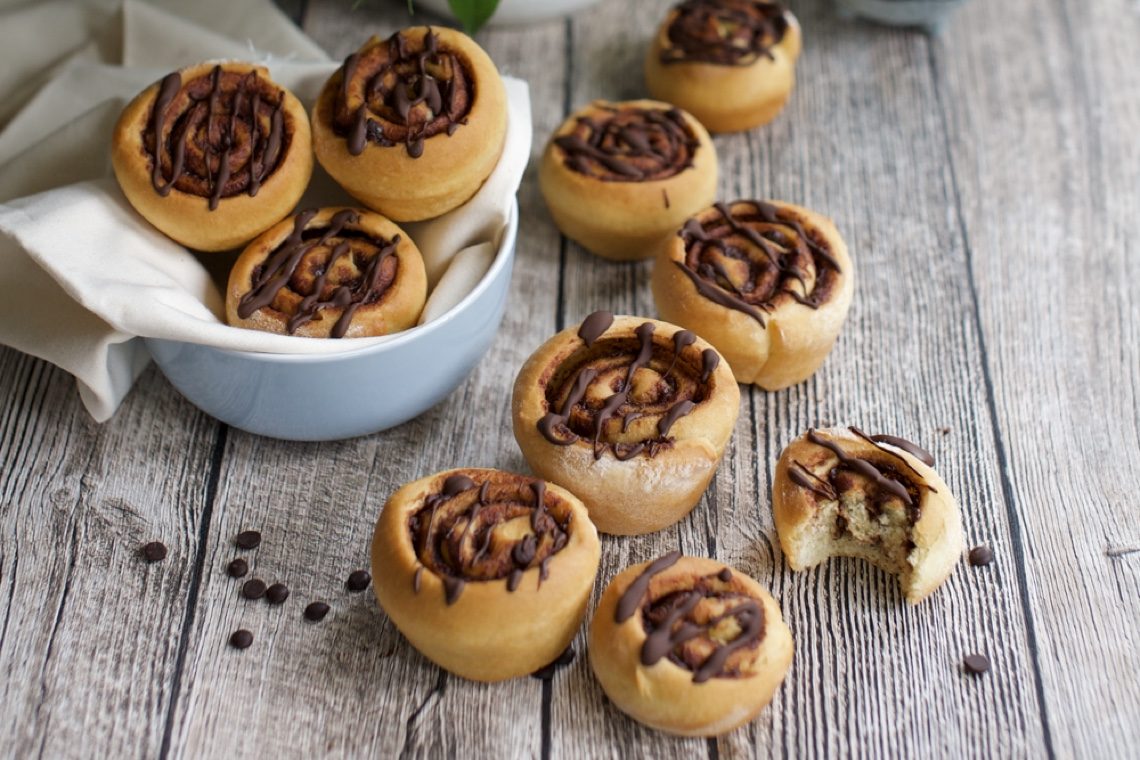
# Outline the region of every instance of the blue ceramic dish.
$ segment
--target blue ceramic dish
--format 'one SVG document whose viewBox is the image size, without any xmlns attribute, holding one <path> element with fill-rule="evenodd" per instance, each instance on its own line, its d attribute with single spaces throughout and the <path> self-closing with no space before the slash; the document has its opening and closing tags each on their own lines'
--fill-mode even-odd
<svg viewBox="0 0 1140 760">
<path fill-rule="evenodd" d="M 838 7 L 843 12 L 889 25 L 923 27 L 932 32 L 937 33 L 952 11 L 966 0 L 837 0 Z"/>
<path fill-rule="evenodd" d="M 504 312 L 514 259 L 518 222 L 517 202 L 495 259 L 479 284 L 458 304 L 439 319 L 396 336 L 381 344 L 332 355 L 290 355 L 235 351 L 187 343 L 147 338 L 149 352 L 168 379 L 187 399 L 208 414 L 232 426 L 254 433 L 282 439 L 312 441 L 344 439 L 381 431 L 414 418 L 445 398 L 468 377 L 495 337 Z"/>
</svg>

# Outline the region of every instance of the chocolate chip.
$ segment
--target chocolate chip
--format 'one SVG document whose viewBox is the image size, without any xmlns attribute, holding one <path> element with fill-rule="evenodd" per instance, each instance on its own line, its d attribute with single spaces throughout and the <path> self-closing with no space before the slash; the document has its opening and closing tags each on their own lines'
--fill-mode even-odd
<svg viewBox="0 0 1140 760">
<path fill-rule="evenodd" d="M 973 548 L 969 551 L 968 558 L 970 565 L 977 567 L 982 567 L 990 565 L 994 559 L 994 554 L 991 548 L 987 545 L 980 545 Z"/>
<path fill-rule="evenodd" d="M 358 592 L 367 589 L 371 581 L 371 576 L 366 570 L 356 570 L 351 573 L 347 579 L 346 586 L 349 591 Z"/>
<path fill-rule="evenodd" d="M 575 660 L 576 653 L 572 646 L 568 646 L 559 657 L 552 662 L 536 671 L 532 675 L 532 677 L 541 680 L 551 680 L 558 668 L 567 666 Z"/>
<path fill-rule="evenodd" d="M 257 531 L 248 530 L 240 532 L 235 539 L 235 543 L 239 548 L 248 550 L 257 548 L 261 542 L 261 534 Z"/>
<path fill-rule="evenodd" d="M 283 603 L 289 597 L 289 590 L 286 585 L 279 583 L 274 583 L 266 589 L 265 594 L 268 602 L 275 605 Z"/>
<path fill-rule="evenodd" d="M 249 630 L 243 629 L 239 629 L 232 634 L 229 639 L 230 645 L 237 649 L 242 650 L 246 649 L 253 643 L 253 635 Z"/>
<path fill-rule="evenodd" d="M 243 577 L 248 573 L 249 569 L 247 561 L 241 558 L 234 558 L 227 566 L 227 574 L 233 578 L 239 578 Z"/>
<path fill-rule="evenodd" d="M 141 552 L 145 560 L 150 563 L 161 561 L 167 556 L 167 548 L 161 541 L 154 541 L 146 544 L 142 547 Z"/>
<path fill-rule="evenodd" d="M 248 599 L 254 600 L 262 598 L 266 594 L 267 588 L 265 583 L 261 580 L 256 578 L 245 582 L 242 587 L 241 592 L 242 596 Z"/>
<path fill-rule="evenodd" d="M 965 657 L 963 663 L 966 672 L 976 675 L 984 674 L 990 670 L 990 662 L 986 656 L 981 654 L 970 654 Z"/>
<path fill-rule="evenodd" d="M 312 622 L 318 622 L 324 619 L 330 610 L 330 605 L 320 601 L 315 601 L 306 606 L 303 613 L 305 618 Z"/>
</svg>

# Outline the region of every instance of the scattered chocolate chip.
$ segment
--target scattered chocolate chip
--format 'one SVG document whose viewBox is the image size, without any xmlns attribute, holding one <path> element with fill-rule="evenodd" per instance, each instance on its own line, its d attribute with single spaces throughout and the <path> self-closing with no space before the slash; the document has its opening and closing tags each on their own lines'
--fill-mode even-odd
<svg viewBox="0 0 1140 760">
<path fill-rule="evenodd" d="M 289 590 L 285 584 L 279 583 L 274 583 L 266 589 L 265 594 L 268 602 L 275 605 L 283 603 L 289 597 Z"/>
<path fill-rule="evenodd" d="M 243 629 L 239 629 L 232 634 L 229 639 L 230 645 L 237 649 L 242 650 L 246 649 L 253 643 L 253 635 L 249 630 Z"/>
<path fill-rule="evenodd" d="M 346 587 L 349 591 L 358 592 L 367 589 L 371 581 L 371 576 L 366 570 L 356 570 L 351 573 L 348 578 L 346 583 Z"/>
<path fill-rule="evenodd" d="M 950 433 L 952 428 L 948 427 L 940 427 L 939 429 L 938 427 L 938 432 L 942 435 L 946 435 Z"/>
<path fill-rule="evenodd" d="M 167 548 L 162 542 L 154 541 L 144 545 L 141 550 L 143 556 L 146 561 L 151 563 L 163 560 L 168 554 Z"/>
<path fill-rule="evenodd" d="M 330 610 L 330 606 L 326 603 L 319 601 L 308 604 L 304 610 L 304 617 L 311 622 L 318 622 L 324 619 Z"/>
<path fill-rule="evenodd" d="M 242 596 L 248 599 L 254 600 L 262 598 L 266 594 L 267 588 L 265 582 L 256 578 L 245 582 L 242 587 L 241 592 Z"/>
<path fill-rule="evenodd" d="M 241 558 L 234 558 L 227 566 L 227 574 L 233 578 L 239 578 L 243 577 L 248 573 L 249 569 L 247 561 Z"/>
<path fill-rule="evenodd" d="M 569 646 L 561 655 L 552 662 L 536 671 L 532 675 L 532 677 L 541 680 L 551 680 L 557 669 L 567 666 L 575 659 L 576 653 L 572 646 Z"/>
<path fill-rule="evenodd" d="M 990 662 L 986 656 L 981 654 L 970 654 L 965 657 L 963 663 L 966 672 L 976 675 L 984 674 L 990 670 Z"/>
<path fill-rule="evenodd" d="M 261 534 L 257 531 L 241 531 L 235 538 L 235 543 L 239 548 L 248 550 L 257 548 L 261 542 Z"/>
<path fill-rule="evenodd" d="M 973 548 L 969 551 L 968 558 L 970 565 L 977 567 L 982 567 L 990 565 L 994 559 L 994 554 L 991 548 L 987 545 L 980 545 Z"/>
</svg>

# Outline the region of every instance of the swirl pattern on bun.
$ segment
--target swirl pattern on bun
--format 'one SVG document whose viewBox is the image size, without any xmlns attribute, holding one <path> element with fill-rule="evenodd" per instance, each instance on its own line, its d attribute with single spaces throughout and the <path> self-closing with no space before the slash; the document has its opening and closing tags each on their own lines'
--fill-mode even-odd
<svg viewBox="0 0 1140 760">
<path fill-rule="evenodd" d="M 396 626 L 420 652 L 451 672 L 474 680 L 495 681 L 529 674 L 554 661 L 566 650 L 583 620 L 599 562 L 600 547 L 596 531 L 582 503 L 564 488 L 532 478 L 492 469 L 464 468 L 438 473 L 402 486 L 387 502 L 378 521 L 371 549 L 377 600 Z"/>
<path fill-rule="evenodd" d="M 459 206 L 471 198 L 494 169 L 503 150 L 507 124 L 506 91 L 494 63 L 474 41 L 458 31 L 444 28 L 414 27 L 398 31 L 386 39 L 374 37 L 348 58 L 326 83 L 313 110 L 314 149 L 319 162 L 343 188 L 367 206 L 397 221 L 416 221 L 436 217 Z"/>
<path fill-rule="evenodd" d="M 427 291 L 424 263 L 417 248 L 400 228 L 378 214 L 351 208 L 330 208 L 303 211 L 263 234 L 245 249 L 232 269 L 227 290 L 227 320 L 231 325 L 307 337 L 364 337 L 389 334 L 413 327 L 424 305 Z"/>
<path fill-rule="evenodd" d="M 556 131 L 547 144 L 539 174 L 540 187 L 550 212 L 561 231 L 597 255 L 616 260 L 644 259 L 654 256 L 685 219 L 713 201 L 717 176 L 716 152 L 706 131 L 692 116 L 664 102 L 642 100 L 613 103 L 598 100 L 571 115 Z"/>
<path fill-rule="evenodd" d="M 685 0 L 672 8 L 660 26 L 645 58 L 645 78 L 652 97 L 675 104 L 691 113 L 712 132 L 732 132 L 750 129 L 771 122 L 783 108 L 795 84 L 795 65 L 801 49 L 800 27 L 794 16 L 783 6 L 766 0 Z"/>
<path fill-rule="evenodd" d="M 311 175 L 312 161 L 310 129 L 306 113 L 293 95 L 273 82 L 264 68 L 244 63 L 203 63 L 170 74 L 141 93 L 124 110 L 115 131 L 111 161 L 120 184 L 130 202 L 149 221 L 176 241 L 201 250 L 223 250 L 244 243 L 281 219 L 297 203 Z"/>
<path fill-rule="evenodd" d="M 608 697 L 624 712 L 654 728 L 686 736 L 712 736 L 725 733 L 752 719 L 771 699 L 789 667 L 794 646 L 776 601 L 752 579 L 714 560 L 684 556 L 674 551 L 649 563 L 635 565 L 618 574 L 604 592 L 590 627 L 589 646 L 591 666 Z"/>
<path fill-rule="evenodd" d="M 846 429 L 810 430 L 787 446 L 778 460 L 773 486 L 773 512 L 781 544 L 791 567 L 797 571 L 811 567 L 833 556 L 858 557 L 896 575 L 908 602 L 919 603 L 946 580 L 964 549 L 960 510 L 947 485 L 932 468 L 934 458 L 918 445 L 892 435 L 869 435 L 854 426 Z"/>
<path fill-rule="evenodd" d="M 853 289 L 853 270 L 845 244 L 829 219 L 791 204 L 765 201 L 720 202 L 687 220 L 656 263 L 652 283 L 655 300 L 661 315 L 704 336 L 725 356 L 739 382 L 756 384 L 771 391 L 806 380 L 822 363 L 838 335 L 849 306 Z"/>
<path fill-rule="evenodd" d="M 678 521 L 695 506 L 721 458 L 738 414 L 739 390 L 717 352 L 691 332 L 663 322 L 595 312 L 578 327 L 565 330 L 544 344 L 524 365 L 515 383 L 513 406 L 514 433 L 531 467 L 544 478 L 571 488 L 585 502 L 595 523 L 602 532 L 624 534 L 652 532 Z"/>
</svg>

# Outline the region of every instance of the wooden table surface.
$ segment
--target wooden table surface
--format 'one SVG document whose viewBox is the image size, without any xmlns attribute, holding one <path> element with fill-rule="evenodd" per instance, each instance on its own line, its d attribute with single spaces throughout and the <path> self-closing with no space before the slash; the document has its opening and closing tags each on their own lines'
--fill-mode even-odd
<svg viewBox="0 0 1140 760">
<path fill-rule="evenodd" d="M 803 204 L 833 217 L 852 250 L 859 282 L 846 329 L 820 373 L 779 394 L 746 390 L 736 434 L 711 488 L 691 517 L 653 536 L 605 539 L 597 593 L 619 569 L 676 548 L 730 562 L 772 589 L 798 644 L 791 672 L 769 708 L 753 724 L 717 740 L 677 740 L 637 725 L 608 704 L 582 656 L 548 682 L 525 678 L 491 686 L 442 673 L 403 641 L 369 595 L 344 592 L 347 572 L 365 565 L 373 522 L 388 494 L 407 480 L 459 464 L 526 470 L 509 429 L 509 391 L 517 367 L 542 340 L 597 308 L 652 316 L 647 264 L 606 264 L 558 235 L 538 195 L 534 160 L 520 194 L 522 219 L 511 299 L 499 338 L 466 384 L 421 418 L 382 434 L 334 444 L 281 443 L 230 429 L 194 409 L 151 367 L 111 422 L 97 426 L 84 412 L 68 374 L 9 349 L 0 357 L 0 756 L 351 756 L 714 757 L 1138 757 L 1140 751 L 1140 301 L 1140 9 L 1135 0 L 974 0 L 938 38 L 839 20 L 825 0 L 793 2 L 807 40 L 793 100 L 774 125 L 718 139 L 721 198 L 778 198 Z M 968 543 L 990 543 L 997 562 L 985 570 L 961 565 L 939 592 L 915 609 L 904 604 L 892 577 L 854 560 L 837 560 L 803 574 L 789 571 L 775 540 L 768 493 L 779 449 L 810 425 L 854 424 L 924 442 L 962 505 Z M 609 0 L 571 20 L 478 35 L 503 71 L 530 80 L 538 157 L 546 137 L 569 110 L 597 98 L 642 97 L 640 62 L 647 37 L 669 4 L 664 0 Z M 399 3 L 281 2 L 334 57 L 408 22 Z M 287 582 L 293 594 L 281 608 L 243 601 L 225 571 L 239 529 L 259 528 L 266 538 L 251 560 L 257 576 Z M 319 626 L 303 623 L 300 610 L 315 597 L 330 601 L 334 612 Z M 989 655 L 994 669 L 980 678 L 963 674 L 960 660 L 975 650 Z M 153 566 L 139 560 L 139 545 L 154 538 L 168 543 L 172 554 Z M 255 645 L 239 653 L 226 640 L 240 626 L 254 631 Z"/>
</svg>

